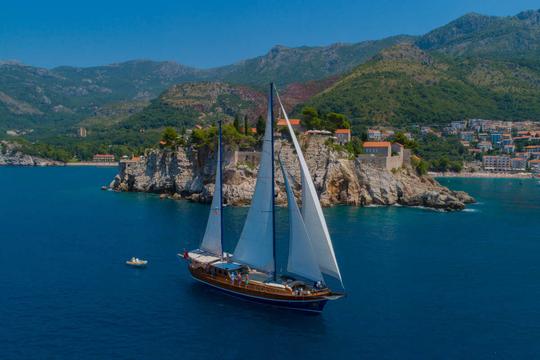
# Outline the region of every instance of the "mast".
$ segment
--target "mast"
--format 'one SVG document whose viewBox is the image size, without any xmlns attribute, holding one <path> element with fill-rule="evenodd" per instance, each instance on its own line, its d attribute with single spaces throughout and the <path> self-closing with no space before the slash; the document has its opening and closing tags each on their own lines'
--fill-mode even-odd
<svg viewBox="0 0 540 360">
<path fill-rule="evenodd" d="M 219 128 L 219 136 L 218 140 L 219 152 L 219 161 L 218 165 L 219 169 L 220 196 L 219 203 L 220 225 L 220 238 L 221 248 L 222 254 L 221 252 L 221 257 L 223 257 L 224 248 L 223 245 L 223 174 L 222 176 L 223 168 L 223 153 L 222 148 L 223 150 L 222 141 L 222 120 L 218 120 Z"/>
<path fill-rule="evenodd" d="M 277 279 L 277 271 L 276 248 L 275 223 L 275 180 L 274 147 L 274 134 L 273 123 L 274 119 L 273 106 L 273 90 L 274 86 L 273 83 L 270 83 L 269 105 L 270 117 L 271 143 L 271 164 L 272 162 L 271 171 L 271 185 L 272 207 L 272 231 L 273 249 L 274 271 L 274 281 L 278 280 Z"/>
</svg>

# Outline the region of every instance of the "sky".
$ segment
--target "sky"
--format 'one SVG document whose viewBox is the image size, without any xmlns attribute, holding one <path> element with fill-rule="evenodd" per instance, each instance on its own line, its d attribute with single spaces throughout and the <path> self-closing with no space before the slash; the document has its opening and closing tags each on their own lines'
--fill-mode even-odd
<svg viewBox="0 0 540 360">
<path fill-rule="evenodd" d="M 26 64 L 50 68 L 61 65 L 82 66 L 94 66 L 136 59 L 173 60 L 186 65 L 202 68 L 224 65 L 264 54 L 276 44 L 294 47 L 326 45 L 338 42 L 354 42 L 377 39 L 399 34 L 420 35 L 445 24 L 469 12 L 501 16 L 514 15 L 524 10 L 540 8 L 539 0 L 361 0 L 356 1 L 336 0 L 292 0 L 280 1 L 260 0 L 196 1 L 178 0 L 174 1 L 146 0 L 117 1 L 113 0 L 72 1 L 15 1 L 1 0 L 0 13 L 0 59 L 21 61 Z"/>
</svg>

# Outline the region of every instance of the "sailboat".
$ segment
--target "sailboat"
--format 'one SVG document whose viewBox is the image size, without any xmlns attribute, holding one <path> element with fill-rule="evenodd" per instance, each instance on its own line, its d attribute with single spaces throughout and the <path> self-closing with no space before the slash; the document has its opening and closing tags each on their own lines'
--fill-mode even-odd
<svg viewBox="0 0 540 360">
<path fill-rule="evenodd" d="M 321 312 L 328 301 L 338 299 L 344 296 L 343 292 L 332 291 L 326 284 L 324 275 L 337 279 L 343 289 L 343 282 L 329 233 L 316 190 L 300 146 L 276 89 L 270 84 L 266 125 L 264 134 L 260 164 L 253 199 L 239 239 L 233 253 L 226 253 L 223 248 L 223 194 L 222 161 L 223 157 L 221 121 L 219 123 L 217 161 L 214 193 L 205 233 L 199 248 L 185 252 L 183 256 L 189 263 L 189 271 L 195 280 L 238 297 L 245 299 L 292 309 L 314 312 Z M 288 203 L 289 233 L 287 270 L 285 274 L 278 274 L 276 254 L 275 195 L 274 122 L 273 111 L 274 91 L 277 96 L 281 110 L 284 115 L 300 166 L 302 191 L 302 208 L 298 206 L 291 185 L 291 177 L 279 158 Z"/>
</svg>

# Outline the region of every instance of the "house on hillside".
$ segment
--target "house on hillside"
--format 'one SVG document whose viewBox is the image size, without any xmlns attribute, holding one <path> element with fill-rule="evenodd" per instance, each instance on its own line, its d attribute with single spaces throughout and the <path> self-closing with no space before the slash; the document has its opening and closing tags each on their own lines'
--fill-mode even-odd
<svg viewBox="0 0 540 360">
<path fill-rule="evenodd" d="M 405 149 L 403 145 L 398 143 L 392 143 L 385 141 L 379 142 L 364 142 L 363 146 L 364 154 L 358 155 L 357 160 L 361 163 L 369 164 L 379 168 L 383 168 L 389 171 L 410 164 L 411 153 L 409 149 Z"/>
<path fill-rule="evenodd" d="M 351 141 L 351 130 L 349 129 L 338 129 L 335 131 L 335 135 L 338 143 L 342 145 L 347 143 Z"/>
<path fill-rule="evenodd" d="M 483 152 L 487 152 L 492 150 L 493 148 L 493 146 L 491 142 L 487 141 L 481 141 L 478 145 L 477 147 Z"/>
<path fill-rule="evenodd" d="M 371 141 L 381 141 L 382 139 L 382 134 L 380 130 L 374 129 L 368 129 L 367 136 L 368 140 Z"/>
<path fill-rule="evenodd" d="M 290 122 L 293 129 L 297 131 L 300 131 L 301 129 L 301 120 L 299 119 L 289 119 L 289 123 Z M 277 126 L 278 128 L 282 128 L 287 127 L 287 124 L 286 119 L 279 118 L 277 122 Z"/>
<path fill-rule="evenodd" d="M 365 154 L 375 155 L 380 156 L 390 156 L 391 154 L 391 143 L 387 141 L 379 141 L 375 142 L 367 141 L 369 142 L 364 142 L 363 147 Z"/>
</svg>

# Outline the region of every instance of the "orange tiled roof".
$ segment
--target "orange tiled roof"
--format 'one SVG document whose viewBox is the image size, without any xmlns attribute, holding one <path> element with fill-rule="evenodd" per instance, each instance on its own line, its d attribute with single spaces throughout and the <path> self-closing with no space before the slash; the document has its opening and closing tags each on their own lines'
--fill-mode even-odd
<svg viewBox="0 0 540 360">
<path fill-rule="evenodd" d="M 537 160 L 530 160 L 529 163 L 540 164 L 540 159 L 535 159 Z"/>
<path fill-rule="evenodd" d="M 257 129 L 252 127 L 251 129 L 251 133 L 257 133 Z"/>
<path fill-rule="evenodd" d="M 335 134 L 350 134 L 351 132 L 351 130 L 349 129 L 336 129 Z"/>
<path fill-rule="evenodd" d="M 292 126 L 298 126 L 301 124 L 301 120 L 299 119 L 289 119 L 289 123 L 290 122 Z M 286 119 L 278 119 L 277 126 L 287 126 L 287 124 Z"/>
<path fill-rule="evenodd" d="M 379 148 L 390 147 L 391 145 L 391 143 L 386 141 L 382 142 L 364 142 L 363 145 L 364 148 L 370 147 Z"/>
</svg>

